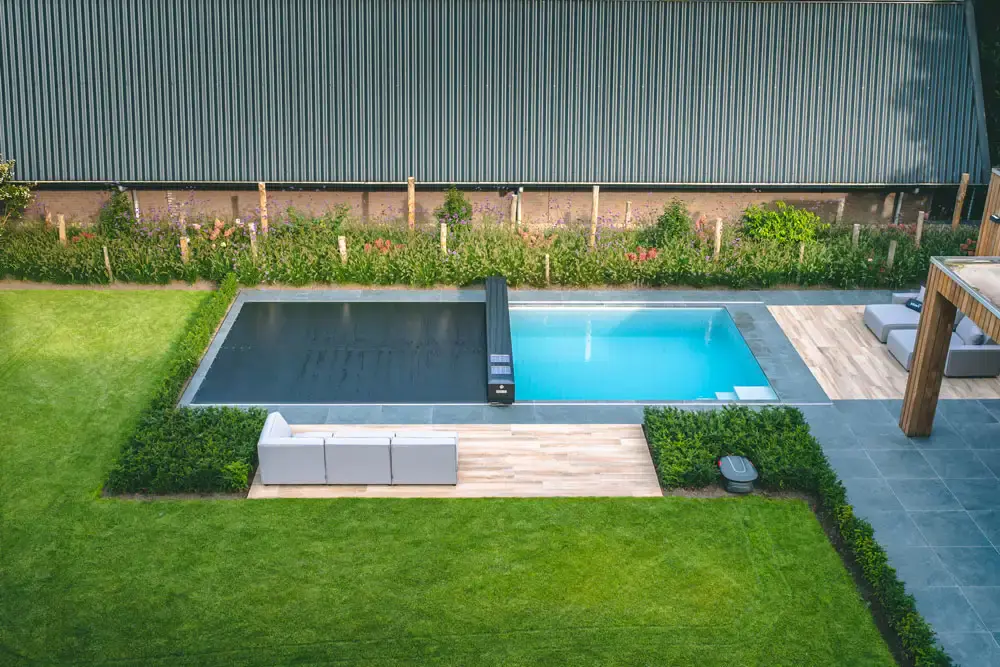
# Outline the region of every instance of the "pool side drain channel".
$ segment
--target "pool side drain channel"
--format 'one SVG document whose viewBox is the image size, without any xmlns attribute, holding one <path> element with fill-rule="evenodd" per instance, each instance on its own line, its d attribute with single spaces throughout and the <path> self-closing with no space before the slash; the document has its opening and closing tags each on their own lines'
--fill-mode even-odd
<svg viewBox="0 0 1000 667">
<path fill-rule="evenodd" d="M 494 276 L 486 279 L 486 301 L 485 306 L 487 349 L 487 376 L 488 380 L 487 395 L 488 402 L 496 404 L 513 404 L 515 395 L 513 359 L 507 281 L 504 277 Z"/>
</svg>

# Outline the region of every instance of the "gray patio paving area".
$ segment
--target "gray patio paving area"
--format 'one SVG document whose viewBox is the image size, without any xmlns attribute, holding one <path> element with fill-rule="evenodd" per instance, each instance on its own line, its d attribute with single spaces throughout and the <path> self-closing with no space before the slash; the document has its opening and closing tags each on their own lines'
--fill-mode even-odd
<svg viewBox="0 0 1000 667">
<path fill-rule="evenodd" d="M 812 430 L 843 481 L 856 512 L 874 526 L 877 540 L 885 547 L 891 563 L 917 601 L 918 609 L 934 627 L 944 648 L 961 666 L 1000 665 L 1000 448 L 1000 400 L 941 400 L 931 437 L 906 438 L 896 425 L 902 401 L 835 401 L 832 406 L 802 406 Z"/>
</svg>

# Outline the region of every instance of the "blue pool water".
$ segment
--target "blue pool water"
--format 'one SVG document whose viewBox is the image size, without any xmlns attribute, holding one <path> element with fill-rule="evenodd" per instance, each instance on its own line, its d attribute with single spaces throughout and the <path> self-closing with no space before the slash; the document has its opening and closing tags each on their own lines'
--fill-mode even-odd
<svg viewBox="0 0 1000 667">
<path fill-rule="evenodd" d="M 725 308 L 523 308 L 510 309 L 516 392 L 518 400 L 553 401 L 641 401 L 736 400 L 740 398 L 773 398 L 766 378 Z"/>
</svg>

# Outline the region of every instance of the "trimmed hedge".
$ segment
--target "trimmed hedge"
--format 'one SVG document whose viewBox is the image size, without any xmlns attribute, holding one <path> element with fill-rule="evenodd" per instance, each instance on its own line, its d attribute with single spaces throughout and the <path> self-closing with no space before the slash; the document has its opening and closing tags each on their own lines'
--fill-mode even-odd
<svg viewBox="0 0 1000 667">
<path fill-rule="evenodd" d="M 250 471 L 256 466 L 256 443 L 266 415 L 263 409 L 177 407 L 176 403 L 183 387 L 196 368 L 217 327 L 235 297 L 238 287 L 236 276 L 229 274 L 217 289 L 195 312 L 184 335 L 172 351 L 163 375 L 108 477 L 105 487 L 111 493 L 237 492 L 248 488 Z"/>
<path fill-rule="evenodd" d="M 645 412 L 644 427 L 659 478 L 664 488 L 703 487 L 719 481 L 718 460 L 725 455 L 740 455 L 751 459 L 760 474 L 759 485 L 764 489 L 806 492 L 817 497 L 819 513 L 830 517 L 843 546 L 859 568 L 907 657 L 920 667 L 952 665 L 951 659 L 936 645 L 932 629 L 916 609 L 914 600 L 889 564 L 885 551 L 875 540 L 872 525 L 857 516 L 848 502 L 845 488 L 830 465 L 799 410 L 785 407 L 755 410 L 745 407 L 726 407 L 720 410 L 691 412 L 673 408 L 647 408 Z"/>
<path fill-rule="evenodd" d="M 712 260 L 714 242 L 711 231 L 696 226 L 680 234 L 689 221 L 680 210 L 670 213 L 667 226 L 645 229 L 598 228 L 596 249 L 589 248 L 589 227 L 560 225 L 549 228 L 543 236 L 517 233 L 506 224 L 452 225 L 447 255 L 440 252 L 439 231 L 408 231 L 404 225 L 361 225 L 349 222 L 343 214 L 319 218 L 293 216 L 272 226 L 269 236 L 257 236 L 257 257 L 252 256 L 248 226 L 228 222 L 218 229 L 209 222 L 189 227 L 190 263 L 181 262 L 178 229 L 155 222 L 123 234 L 120 224 L 99 224 L 96 235 L 84 235 L 73 229 L 67 247 L 59 245 L 56 232 L 32 221 L 9 228 L 0 250 L 0 277 L 60 283 L 107 283 L 102 247 L 107 246 L 116 280 L 148 284 L 198 280 L 220 281 L 231 272 L 242 285 L 271 284 L 301 285 L 319 283 L 435 285 L 469 285 L 492 275 L 504 275 L 511 285 L 545 286 L 545 256 L 549 255 L 552 286 L 618 285 L 765 288 L 781 285 L 826 286 L 841 288 L 894 288 L 914 285 L 925 279 L 931 255 L 966 255 L 977 229 L 926 226 L 920 249 L 915 246 L 913 228 L 862 228 L 858 249 L 852 246 L 850 226 L 821 230 L 808 242 L 800 265 L 798 244 L 770 238 L 753 238 L 737 225 L 726 226 L 719 261 Z M 348 262 L 342 264 L 336 244 L 339 234 L 347 238 Z M 898 244 L 893 267 L 887 267 L 888 247 L 894 239 Z M 651 248 L 650 239 L 656 240 L 656 252 L 643 254 L 637 247 Z"/>
</svg>

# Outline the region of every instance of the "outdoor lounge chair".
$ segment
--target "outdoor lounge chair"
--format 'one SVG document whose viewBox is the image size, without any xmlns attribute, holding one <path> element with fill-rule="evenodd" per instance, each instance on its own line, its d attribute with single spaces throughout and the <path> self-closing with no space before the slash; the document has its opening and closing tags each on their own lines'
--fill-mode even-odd
<svg viewBox="0 0 1000 667">
<path fill-rule="evenodd" d="M 909 299 L 923 300 L 926 289 L 922 288 L 918 293 L 898 293 L 893 295 L 891 304 L 871 304 L 865 307 L 863 322 L 882 343 L 886 343 L 890 332 L 898 330 L 916 330 L 919 323 L 920 313 L 911 309 L 904 305 Z"/>
<path fill-rule="evenodd" d="M 1000 346 L 991 341 L 969 318 L 963 318 L 952 335 L 949 345 L 949 350 L 944 371 L 944 376 L 969 378 L 982 377 L 995 377 L 1000 375 Z M 917 330 L 895 330 L 888 335 L 888 351 L 908 372 L 911 367 L 917 334 Z"/>
<path fill-rule="evenodd" d="M 274 412 L 267 417 L 258 442 L 259 470 L 262 484 L 326 484 L 326 475 L 323 437 L 313 437 L 293 436 L 290 426 L 280 413 Z"/>
</svg>

